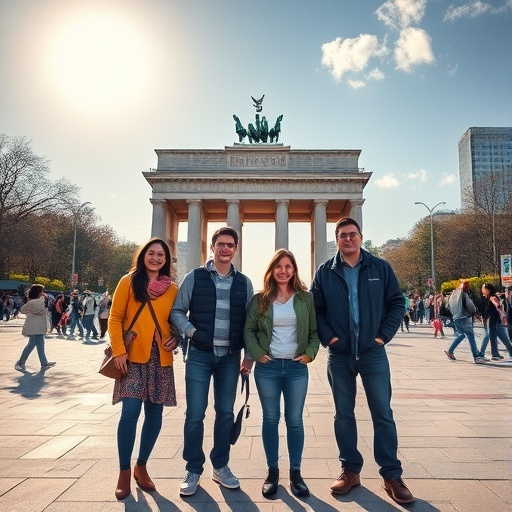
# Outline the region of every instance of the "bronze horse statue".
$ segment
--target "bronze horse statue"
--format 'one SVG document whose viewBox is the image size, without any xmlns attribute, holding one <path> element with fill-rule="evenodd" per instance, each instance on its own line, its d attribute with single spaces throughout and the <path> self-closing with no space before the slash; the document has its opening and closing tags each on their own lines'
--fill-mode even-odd
<svg viewBox="0 0 512 512">
<path fill-rule="evenodd" d="M 279 139 L 279 135 L 281 131 L 281 122 L 283 118 L 283 115 L 281 115 L 277 117 L 276 122 L 273 128 L 271 128 L 268 134 L 270 138 L 271 143 L 275 141 L 277 143 Z"/>
<path fill-rule="evenodd" d="M 235 115 L 233 115 L 233 118 L 237 124 L 235 126 L 236 134 L 237 132 L 239 139 L 240 144 L 247 135 L 248 135 L 247 131 L 242 125 L 239 118 Z"/>
</svg>

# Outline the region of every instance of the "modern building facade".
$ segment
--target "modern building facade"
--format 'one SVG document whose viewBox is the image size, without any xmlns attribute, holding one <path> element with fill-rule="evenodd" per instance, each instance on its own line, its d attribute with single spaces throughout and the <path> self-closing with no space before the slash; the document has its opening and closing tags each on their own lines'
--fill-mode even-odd
<svg viewBox="0 0 512 512">
<path fill-rule="evenodd" d="M 466 209 L 471 206 L 478 190 L 486 190 L 488 196 L 490 192 L 497 209 L 502 208 L 509 200 L 512 187 L 512 127 L 470 127 L 462 136 L 458 143 L 459 159 L 459 167 L 461 198 L 461 209 Z M 493 190 L 488 189 L 492 179 Z"/>
</svg>

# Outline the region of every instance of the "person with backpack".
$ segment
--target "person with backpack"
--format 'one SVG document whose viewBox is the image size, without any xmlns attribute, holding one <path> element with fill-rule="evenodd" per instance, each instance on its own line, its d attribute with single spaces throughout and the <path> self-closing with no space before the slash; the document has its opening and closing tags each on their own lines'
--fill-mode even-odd
<svg viewBox="0 0 512 512">
<path fill-rule="evenodd" d="M 475 306 L 468 294 L 469 286 L 469 281 L 464 280 L 452 293 L 448 302 L 449 308 L 452 314 L 456 335 L 450 347 L 445 352 L 449 360 L 456 360 L 454 351 L 466 336 L 469 342 L 473 358 L 475 363 L 481 363 L 487 360 L 483 357 L 481 357 L 478 351 L 475 338 L 472 317 L 476 310 Z"/>
</svg>

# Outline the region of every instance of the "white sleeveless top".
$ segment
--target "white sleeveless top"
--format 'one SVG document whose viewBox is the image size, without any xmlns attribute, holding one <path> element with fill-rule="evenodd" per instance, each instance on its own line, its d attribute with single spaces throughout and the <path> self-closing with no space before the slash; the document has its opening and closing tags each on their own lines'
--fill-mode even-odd
<svg viewBox="0 0 512 512">
<path fill-rule="evenodd" d="M 273 302 L 273 319 L 272 338 L 270 346 L 270 352 L 272 357 L 280 359 L 291 359 L 295 357 L 297 350 L 297 320 L 295 311 L 293 306 L 294 298 L 293 294 L 286 303 L 282 304 Z"/>
</svg>

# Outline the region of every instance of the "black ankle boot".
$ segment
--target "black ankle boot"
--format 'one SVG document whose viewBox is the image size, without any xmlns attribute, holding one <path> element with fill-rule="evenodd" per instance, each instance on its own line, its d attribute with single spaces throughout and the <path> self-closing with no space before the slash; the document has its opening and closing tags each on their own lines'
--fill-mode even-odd
<svg viewBox="0 0 512 512">
<path fill-rule="evenodd" d="M 264 497 L 269 497 L 273 495 L 277 492 L 279 479 L 279 468 L 268 468 L 268 474 L 266 478 L 262 487 L 262 493 Z"/>
<path fill-rule="evenodd" d="M 293 494 L 297 496 L 302 497 L 309 496 L 309 490 L 303 479 L 301 475 L 300 470 L 296 469 L 290 469 L 290 486 Z"/>
</svg>

